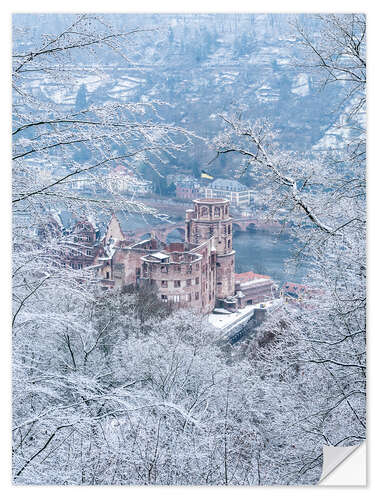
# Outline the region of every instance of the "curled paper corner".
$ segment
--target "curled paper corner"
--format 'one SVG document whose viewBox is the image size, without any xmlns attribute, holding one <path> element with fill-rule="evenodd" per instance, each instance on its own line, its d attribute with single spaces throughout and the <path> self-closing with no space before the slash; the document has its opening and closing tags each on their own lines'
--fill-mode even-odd
<svg viewBox="0 0 375 500">
<path fill-rule="evenodd" d="M 366 442 L 364 441 L 359 445 L 343 447 L 339 446 L 323 446 L 323 464 L 322 473 L 318 485 L 323 486 L 366 486 Z"/>
</svg>

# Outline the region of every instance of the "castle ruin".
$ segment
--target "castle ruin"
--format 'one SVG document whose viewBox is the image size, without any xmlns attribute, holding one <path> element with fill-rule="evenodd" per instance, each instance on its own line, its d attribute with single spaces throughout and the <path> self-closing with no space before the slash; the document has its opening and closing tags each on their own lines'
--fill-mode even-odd
<svg viewBox="0 0 375 500">
<path fill-rule="evenodd" d="M 127 285 L 154 285 L 160 300 L 171 303 L 177 307 L 193 308 L 205 314 L 210 313 L 216 308 L 234 311 L 250 303 L 257 303 L 249 296 L 256 296 L 257 301 L 265 300 L 272 295 L 273 281 L 267 277 L 257 278 L 250 287 L 236 281 L 235 268 L 235 251 L 232 246 L 233 241 L 232 218 L 229 212 L 229 201 L 225 199 L 196 199 L 193 208 L 186 211 L 185 228 L 185 241 L 168 244 L 160 241 L 153 235 L 148 239 L 136 242 L 127 241 L 117 217 L 113 215 L 99 249 L 93 262 L 93 267 L 100 278 L 103 288 L 120 288 Z M 245 292 L 250 289 L 250 295 Z"/>
</svg>

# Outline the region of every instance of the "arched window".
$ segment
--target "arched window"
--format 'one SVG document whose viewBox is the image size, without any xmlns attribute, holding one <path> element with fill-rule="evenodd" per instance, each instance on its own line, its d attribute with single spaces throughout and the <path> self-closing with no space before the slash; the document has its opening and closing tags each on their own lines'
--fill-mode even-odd
<svg viewBox="0 0 375 500">
<path fill-rule="evenodd" d="M 201 216 L 206 217 L 208 215 L 208 211 L 207 207 L 203 206 L 201 209 Z"/>
<path fill-rule="evenodd" d="M 220 217 L 220 209 L 219 207 L 215 207 L 214 214 L 215 217 Z"/>
</svg>

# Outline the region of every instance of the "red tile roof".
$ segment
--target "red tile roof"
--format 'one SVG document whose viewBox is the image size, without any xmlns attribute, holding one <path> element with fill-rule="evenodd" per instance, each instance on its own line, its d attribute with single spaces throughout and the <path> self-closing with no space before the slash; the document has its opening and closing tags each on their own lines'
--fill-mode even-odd
<svg viewBox="0 0 375 500">
<path fill-rule="evenodd" d="M 296 283 L 289 282 L 286 282 L 283 287 L 283 288 L 287 289 L 291 291 L 305 291 L 310 288 L 305 285 Z"/>
<path fill-rule="evenodd" d="M 283 286 L 282 288 L 285 292 L 289 292 L 297 294 L 296 295 L 304 294 L 306 293 L 311 295 L 309 296 L 316 295 L 322 295 L 324 294 L 324 290 L 320 288 L 311 288 L 313 287 L 307 285 L 290 282 L 286 282 Z"/>
<path fill-rule="evenodd" d="M 249 272 L 239 273 L 241 274 L 235 274 L 235 281 L 245 282 L 254 280 L 255 279 L 271 279 L 271 277 L 270 276 L 258 274 L 251 271 L 247 271 Z"/>
</svg>

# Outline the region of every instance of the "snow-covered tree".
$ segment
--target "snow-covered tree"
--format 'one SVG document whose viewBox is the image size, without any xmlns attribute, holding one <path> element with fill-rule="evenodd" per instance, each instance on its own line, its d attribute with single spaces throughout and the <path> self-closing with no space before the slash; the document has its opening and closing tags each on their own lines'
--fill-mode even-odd
<svg viewBox="0 0 375 500">
<path fill-rule="evenodd" d="M 242 115 L 222 115 L 226 129 L 215 140 L 217 155 L 236 153 L 243 157 L 243 170 L 250 169 L 258 184 L 263 203 L 267 209 L 263 216 L 283 221 L 301 243 L 298 258 L 307 262 L 310 270 L 306 278 L 308 285 L 317 292 L 304 309 L 295 311 L 295 305 L 287 307 L 286 330 L 276 323 L 267 326 L 268 330 L 279 338 L 274 349 L 270 349 L 267 359 L 272 366 L 269 373 L 272 381 L 279 374 L 279 383 L 269 385 L 267 412 L 276 414 L 278 403 L 272 410 L 273 402 L 282 400 L 287 413 L 294 416 L 291 431 L 297 440 L 309 450 L 309 455 L 293 473 L 288 472 L 290 481 L 298 481 L 321 464 L 321 444 L 338 445 L 353 445 L 365 439 L 365 363 L 366 239 L 365 144 L 364 121 L 365 91 L 365 17 L 360 15 L 319 15 L 319 30 L 311 35 L 302 26 L 298 27 L 302 42 L 310 49 L 308 60 L 315 70 L 321 71 L 327 85 L 345 85 L 347 94 L 338 123 L 334 125 L 335 141 L 302 155 L 284 150 L 270 124 L 263 121 L 249 122 Z"/>
<path fill-rule="evenodd" d="M 87 378 L 87 372 L 100 366 L 104 356 L 108 327 L 115 320 L 108 317 L 108 324 L 97 324 L 91 316 L 98 291 L 89 271 L 67 269 L 61 254 L 70 249 L 72 241 L 55 216 L 63 210 L 80 219 L 95 218 L 96 214 L 110 214 L 114 209 L 157 214 L 142 203 L 123 197 L 116 187 L 106 181 L 111 168 L 120 162 L 136 175 L 140 159 L 151 168 L 176 151 L 181 151 L 191 139 L 185 130 L 165 123 L 158 114 L 158 108 L 164 104 L 148 100 L 147 95 L 142 102 L 104 102 L 97 106 L 90 105 L 85 109 L 74 109 L 74 98 L 71 106 L 55 104 L 59 94 L 76 93 L 79 85 L 74 67 L 85 63 L 87 75 L 101 75 L 101 67 L 108 51 L 129 63 L 138 36 L 146 31 L 139 28 L 118 31 L 107 25 L 100 17 L 93 15 L 79 15 L 60 33 L 46 35 L 38 42 L 16 23 L 14 29 L 13 80 L 13 310 L 14 368 L 15 478 L 21 478 L 43 451 L 50 453 L 58 439 L 65 439 L 86 403 L 83 396 L 99 388 L 95 378 Z M 47 476 L 34 474 L 29 482 L 48 482 Z M 54 101 L 48 93 L 52 87 L 57 96 Z M 30 75 L 39 82 L 37 88 L 31 84 Z M 65 413 L 65 405 L 75 413 Z"/>
</svg>

